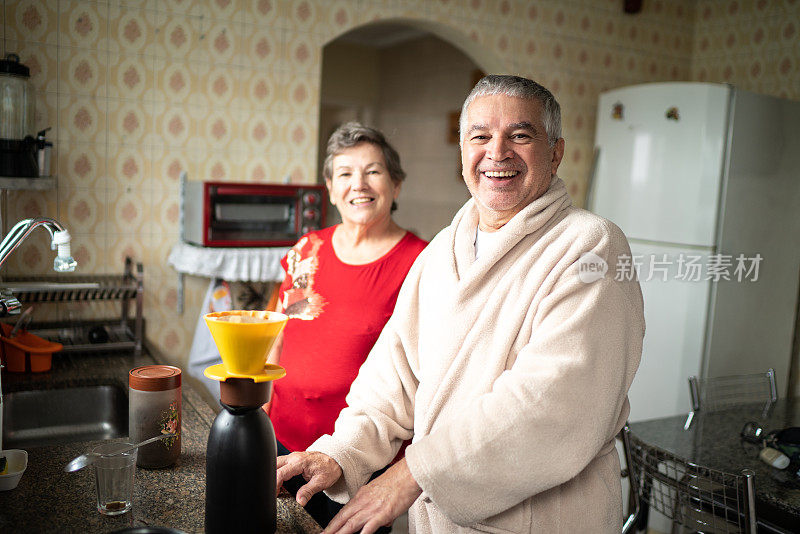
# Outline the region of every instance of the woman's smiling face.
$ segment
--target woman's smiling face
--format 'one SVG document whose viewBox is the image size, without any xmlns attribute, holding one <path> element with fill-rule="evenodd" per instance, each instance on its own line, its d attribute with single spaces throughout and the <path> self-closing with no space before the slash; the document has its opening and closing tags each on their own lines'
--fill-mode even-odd
<svg viewBox="0 0 800 534">
<path fill-rule="evenodd" d="M 376 222 L 390 218 L 392 202 L 397 199 L 400 191 L 400 185 L 393 182 L 387 168 L 381 149 L 376 145 L 366 142 L 362 142 L 335 155 L 332 161 L 332 177 L 326 182 L 331 202 L 335 205 L 341 216 L 344 224 L 361 225 L 371 225 Z"/>
</svg>

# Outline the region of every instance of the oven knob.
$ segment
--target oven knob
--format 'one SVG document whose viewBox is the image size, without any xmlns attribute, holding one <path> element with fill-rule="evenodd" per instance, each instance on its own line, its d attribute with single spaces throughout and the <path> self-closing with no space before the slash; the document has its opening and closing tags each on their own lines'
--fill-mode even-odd
<svg viewBox="0 0 800 534">
<path fill-rule="evenodd" d="M 317 220 L 319 216 L 319 211 L 316 209 L 312 208 L 308 208 L 303 211 L 303 216 L 305 220 L 309 221 L 313 221 Z"/>
<path fill-rule="evenodd" d="M 303 202 L 307 205 L 315 205 L 319 204 L 320 200 L 319 195 L 314 192 L 308 192 L 303 195 Z"/>
<path fill-rule="evenodd" d="M 302 234 L 306 234 L 310 232 L 318 229 L 318 225 L 306 225 L 302 227 Z"/>
</svg>

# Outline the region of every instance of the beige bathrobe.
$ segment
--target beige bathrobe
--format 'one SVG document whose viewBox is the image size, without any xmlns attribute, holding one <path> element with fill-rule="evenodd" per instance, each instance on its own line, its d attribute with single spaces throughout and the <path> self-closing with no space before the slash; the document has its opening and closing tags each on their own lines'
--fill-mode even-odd
<svg viewBox="0 0 800 534">
<path fill-rule="evenodd" d="M 468 201 L 448 226 L 422 252 L 403 285 L 394 312 L 352 386 L 332 436 L 323 436 L 308 449 L 330 454 L 342 467 L 344 476 L 327 494 L 344 503 L 366 482 L 370 474 L 392 460 L 403 439 L 414 438 L 406 453 L 408 467 L 423 492 L 408 512 L 412 533 L 482 532 L 620 533 L 622 521 L 620 467 L 613 441 L 630 412 L 626 395 L 640 361 L 644 328 L 642 295 L 637 281 L 617 281 L 617 256 L 631 254 L 626 239 L 617 226 L 591 213 L 572 207 L 563 182 L 555 176 L 546 192 L 500 229 L 502 239 L 484 250 L 476 262 L 474 246 L 478 216 L 474 200 Z M 592 252 L 609 264 L 607 274 L 597 281 L 584 282 L 578 274 L 583 253 Z"/>
</svg>

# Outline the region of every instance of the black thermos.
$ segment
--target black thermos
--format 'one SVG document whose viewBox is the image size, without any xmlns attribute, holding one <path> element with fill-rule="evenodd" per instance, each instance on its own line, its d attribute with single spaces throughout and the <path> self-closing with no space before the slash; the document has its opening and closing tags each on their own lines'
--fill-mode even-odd
<svg viewBox="0 0 800 534">
<path fill-rule="evenodd" d="M 205 530 L 209 534 L 237 532 L 275 533 L 277 528 L 276 465 L 277 448 L 274 430 L 267 414 L 258 406 L 235 407 L 221 403 L 224 409 L 218 414 L 211 428 L 207 446 L 206 477 Z"/>
</svg>

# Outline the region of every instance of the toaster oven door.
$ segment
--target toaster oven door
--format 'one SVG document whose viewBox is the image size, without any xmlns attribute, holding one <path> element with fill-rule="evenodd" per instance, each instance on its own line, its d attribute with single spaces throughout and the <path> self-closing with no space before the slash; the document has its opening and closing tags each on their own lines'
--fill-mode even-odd
<svg viewBox="0 0 800 534">
<path fill-rule="evenodd" d="M 277 246 L 294 244 L 298 237 L 297 230 L 297 200 L 296 196 L 261 194 L 254 191 L 228 192 L 219 190 L 210 196 L 210 217 L 208 231 L 209 242 L 213 246 Z"/>
</svg>

